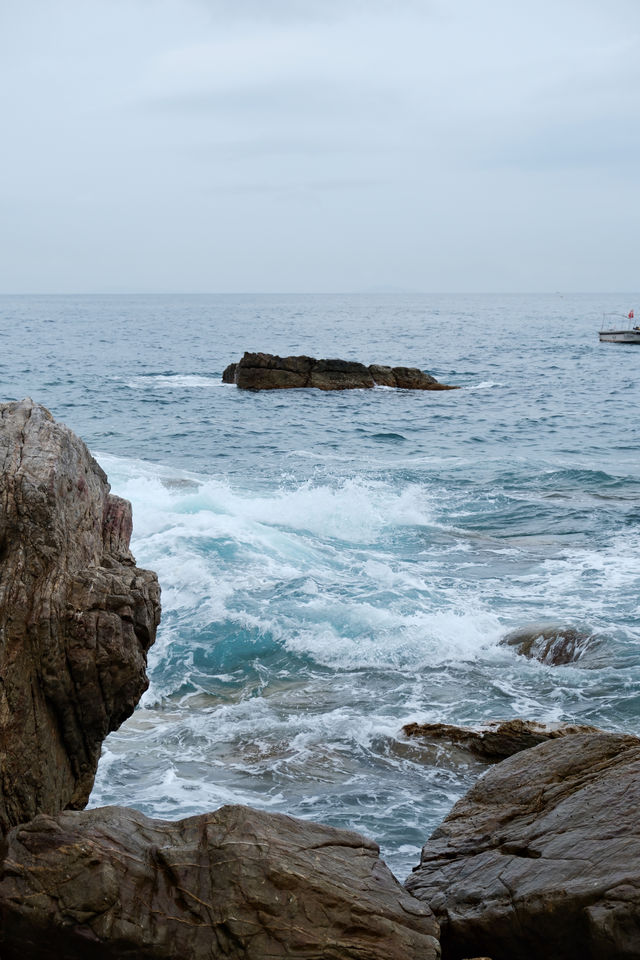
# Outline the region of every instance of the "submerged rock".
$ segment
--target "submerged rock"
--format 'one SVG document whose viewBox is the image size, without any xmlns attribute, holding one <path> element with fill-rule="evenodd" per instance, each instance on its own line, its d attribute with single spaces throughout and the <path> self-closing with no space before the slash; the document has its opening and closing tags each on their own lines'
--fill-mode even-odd
<svg viewBox="0 0 640 960">
<path fill-rule="evenodd" d="M 310 387 L 322 390 L 369 389 L 376 385 L 418 390 L 446 390 L 458 388 L 439 383 L 435 378 L 417 368 L 380 366 L 375 364 L 368 367 L 361 363 L 336 359 L 317 359 L 306 356 L 281 357 L 271 354 L 246 352 L 241 360 L 228 366 L 221 377 L 225 383 L 234 383 L 242 389 L 260 390 L 265 389 L 285 389 Z"/>
<path fill-rule="evenodd" d="M 219 957 L 258 960 L 290 958 L 314 960 L 438 960 L 438 926 L 429 907 L 409 896 L 379 859 L 377 846 L 357 834 L 240 806 L 228 806 L 212 813 L 175 822 L 151 820 L 138 812 L 116 807 L 40 817 L 9 832 L 0 869 L 0 952 L 3 960 L 139 960 L 208 960 Z"/>
<path fill-rule="evenodd" d="M 507 721 L 497 721 L 475 728 L 438 723 L 408 724 L 402 728 L 404 734 L 427 743 L 441 743 L 467 751 L 488 762 L 497 762 L 518 752 L 530 748 L 548 740 L 571 735 L 602 732 L 597 728 L 591 726 L 566 723 L 543 723 L 518 719 L 514 719 Z"/>
<path fill-rule="evenodd" d="M 640 831 L 637 814 L 640 803 L 640 740 L 636 737 L 607 733 L 589 733 L 556 739 L 520 752 L 491 768 L 458 803 L 422 849 L 421 863 L 405 883 L 410 892 L 431 906 L 440 922 L 443 953 L 450 960 L 486 953 L 496 960 L 571 960 L 629 960 L 640 957 Z"/>
<path fill-rule="evenodd" d="M 0 831 L 44 813 L 55 813 L 67 807 L 84 807 L 92 787 L 103 739 L 130 715 L 148 683 L 145 670 L 147 650 L 154 640 L 161 610 L 156 574 L 137 568 L 129 547 L 132 525 L 130 503 L 110 494 L 107 478 L 80 439 L 42 407 L 27 400 L 0 406 Z"/>
<path fill-rule="evenodd" d="M 573 627 L 564 627 L 551 623 L 530 625 L 510 632 L 502 638 L 501 644 L 517 648 L 518 653 L 530 659 L 535 659 L 547 665 L 565 665 L 580 660 L 589 647 L 598 642 L 593 634 Z"/>
</svg>

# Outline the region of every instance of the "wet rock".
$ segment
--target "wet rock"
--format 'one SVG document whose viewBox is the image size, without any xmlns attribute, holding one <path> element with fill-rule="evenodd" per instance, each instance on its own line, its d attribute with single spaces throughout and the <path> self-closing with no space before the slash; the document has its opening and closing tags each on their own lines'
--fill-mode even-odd
<svg viewBox="0 0 640 960">
<path fill-rule="evenodd" d="M 380 386 L 386 386 L 395 388 L 398 386 L 393 369 L 389 366 L 373 364 L 368 367 L 369 371 L 374 381 L 374 383 Z"/>
<path fill-rule="evenodd" d="M 440 922 L 443 956 L 453 960 L 485 952 L 496 960 L 573 960 L 577 958 L 623 960 L 640 957 L 640 830 L 636 813 L 640 804 L 640 740 L 636 737 L 607 733 L 588 733 L 552 740 L 518 753 L 491 768 L 451 812 L 423 848 L 421 862 L 405 885 L 414 895 L 430 905 Z"/>
<path fill-rule="evenodd" d="M 573 627 L 562 627 L 556 624 L 549 623 L 530 625 L 510 632 L 502 638 L 501 643 L 515 648 L 519 654 L 549 665 L 564 665 L 576 662 L 581 659 L 589 647 L 598 642 L 593 634 Z"/>
<path fill-rule="evenodd" d="M 308 385 L 323 390 L 366 389 L 374 387 L 374 380 L 368 368 L 364 364 L 336 359 L 317 360 L 312 367 Z"/>
<path fill-rule="evenodd" d="M 223 372 L 222 377 L 223 383 L 227 383 L 231 384 L 235 383 L 235 379 L 237 367 L 237 363 L 232 363 L 227 366 Z"/>
<path fill-rule="evenodd" d="M 237 806 L 228 806 L 212 813 L 175 822 L 149 820 L 139 812 L 115 807 L 40 817 L 9 832 L 0 871 L 0 954 L 4 960 L 125 960 L 208 960 L 218 957 L 258 960 L 292 958 L 312 960 L 435 960 L 439 957 L 438 928 L 429 907 L 409 896 L 379 859 L 377 846 L 358 834 Z"/>
<path fill-rule="evenodd" d="M 317 359 L 305 356 L 280 357 L 275 355 L 246 352 L 238 364 L 230 364 L 223 373 L 223 382 L 234 383 L 240 388 L 253 390 L 310 387 L 322 390 L 369 389 L 378 384 L 406 389 L 427 390 L 458 389 L 440 383 L 433 377 L 415 368 L 397 367 L 393 368 L 377 365 L 366 366 L 358 362 L 335 359 Z"/>
<path fill-rule="evenodd" d="M 591 726 L 566 723 L 543 723 L 518 719 L 514 719 L 507 721 L 497 721 L 475 728 L 438 723 L 408 724 L 402 728 L 404 734 L 411 738 L 418 739 L 426 743 L 437 743 L 467 751 L 488 762 L 497 762 L 518 752 L 530 748 L 548 740 L 576 734 L 601 733 L 599 729 Z"/>
<path fill-rule="evenodd" d="M 103 739 L 130 715 L 146 686 L 146 653 L 154 638 L 160 614 L 158 582 L 154 573 L 137 568 L 129 548 L 132 524 L 130 503 L 110 494 L 107 478 L 81 441 L 43 407 L 29 400 L 0 406 L 0 831 L 42 813 L 56 813 L 65 807 L 80 808 L 86 804 L 93 782 Z"/>
<path fill-rule="evenodd" d="M 400 367 L 394 367 L 392 370 L 398 388 L 409 389 L 427 390 L 437 388 L 438 382 L 435 378 L 425 373 L 418 368 Z"/>
</svg>

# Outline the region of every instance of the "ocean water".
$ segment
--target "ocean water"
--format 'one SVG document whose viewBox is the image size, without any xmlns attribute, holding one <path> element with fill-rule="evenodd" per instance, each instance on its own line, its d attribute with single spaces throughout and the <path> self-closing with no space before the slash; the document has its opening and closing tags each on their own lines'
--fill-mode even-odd
<svg viewBox="0 0 640 960">
<path fill-rule="evenodd" d="M 113 490 L 134 503 L 134 553 L 139 564 L 157 570 L 163 590 L 163 621 L 149 660 L 150 687 L 133 717 L 106 741 L 91 804 L 125 803 L 157 817 L 178 818 L 235 801 L 359 830 L 379 841 L 386 861 L 401 879 L 417 863 L 421 844 L 477 776 L 477 769 L 405 740 L 400 727 L 411 720 L 468 723 L 514 717 L 574 721 L 638 733 L 640 724 L 640 462 L 639 451 L 640 349 L 597 342 L 602 313 L 638 306 L 638 295 L 458 296 L 280 296 L 0 297 L 0 398 L 34 397 L 81 435 L 108 474 Z M 307 390 L 252 394 L 221 383 L 221 370 L 247 349 L 420 366 L 460 391 L 418 393 L 381 389 L 332 393 Z M 512 628 L 548 621 L 593 632 L 600 639 L 572 666 L 550 667 L 518 656 L 499 641 Z"/>
</svg>

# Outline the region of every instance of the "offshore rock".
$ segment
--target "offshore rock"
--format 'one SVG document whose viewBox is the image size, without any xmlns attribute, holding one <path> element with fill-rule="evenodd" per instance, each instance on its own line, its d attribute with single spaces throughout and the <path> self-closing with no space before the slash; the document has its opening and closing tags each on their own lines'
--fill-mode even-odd
<svg viewBox="0 0 640 960">
<path fill-rule="evenodd" d="M 495 721 L 476 728 L 458 726 L 440 723 L 408 724 L 402 728 L 404 734 L 410 738 L 417 739 L 427 744 L 440 744 L 466 751 L 487 762 L 494 763 L 546 741 L 576 734 L 593 734 L 602 732 L 597 728 L 592 726 L 566 723 L 545 723 L 517 719 L 505 721 Z"/>
<path fill-rule="evenodd" d="M 562 737 L 522 751 L 491 768 L 455 807 L 423 848 L 420 865 L 406 882 L 407 889 L 432 907 L 440 923 L 443 954 L 450 960 L 486 953 L 495 960 L 604 960 L 629 960 L 640 957 L 640 829 L 637 813 L 640 803 L 640 739 L 606 732 Z"/>
<path fill-rule="evenodd" d="M 317 359 L 306 356 L 281 357 L 269 354 L 246 352 L 238 363 L 230 364 L 224 371 L 222 377 L 224 383 L 235 383 L 239 388 L 252 390 L 301 388 L 310 387 L 322 390 L 369 389 L 376 385 L 417 390 L 446 390 L 458 388 L 439 383 L 435 378 L 417 368 L 399 367 L 388 367 L 374 364 L 369 366 L 356 362 L 337 359 Z"/>
<path fill-rule="evenodd" d="M 432 960 L 439 958 L 438 926 L 429 907 L 409 896 L 378 857 L 378 847 L 358 834 L 235 805 L 177 822 L 151 820 L 136 811 L 115 807 L 40 817 L 9 832 L 0 873 L 0 955 L 6 960 L 182 960 L 302 958 L 312 960 Z"/>
<path fill-rule="evenodd" d="M 593 634 L 573 627 L 564 627 L 552 623 L 528 625 L 510 632 L 501 639 L 501 644 L 516 648 L 517 653 L 531 659 L 535 659 L 547 665 L 565 665 L 579 661 L 597 641 Z"/>
<path fill-rule="evenodd" d="M 107 478 L 79 438 L 41 406 L 28 400 L 0 405 L 0 831 L 44 813 L 56 813 L 65 808 L 81 808 L 86 804 L 93 782 L 103 739 L 130 715 L 146 686 L 146 652 L 154 640 L 160 615 L 159 588 L 155 574 L 137 568 L 129 549 L 132 524 L 130 503 L 110 494 Z"/>
</svg>

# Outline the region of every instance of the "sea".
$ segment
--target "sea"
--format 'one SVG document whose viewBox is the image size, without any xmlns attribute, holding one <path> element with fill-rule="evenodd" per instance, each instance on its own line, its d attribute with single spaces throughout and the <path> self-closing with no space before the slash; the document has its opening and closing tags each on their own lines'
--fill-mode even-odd
<svg viewBox="0 0 640 960">
<path fill-rule="evenodd" d="M 407 739 L 401 728 L 411 722 L 481 723 L 510 718 L 586 723 L 617 731 L 640 732 L 640 348 L 598 342 L 603 313 L 626 316 L 638 294 L 378 295 L 6 296 L 0 298 L 0 399 L 34 398 L 81 436 L 108 475 L 113 491 L 133 502 L 133 550 L 139 565 L 156 570 L 162 587 L 163 619 L 149 658 L 149 688 L 132 717 L 105 742 L 90 805 L 125 804 L 159 818 L 176 819 L 237 802 L 357 830 L 379 842 L 383 857 L 401 880 L 417 864 L 421 845 L 480 773 L 477 766 Z M 245 392 L 221 382 L 222 370 L 247 350 L 420 367 L 460 390 L 433 393 L 391 390 Z M 595 637 L 575 664 L 554 667 L 524 657 L 500 642 L 509 631 L 542 623 L 574 628 Z"/>
</svg>

